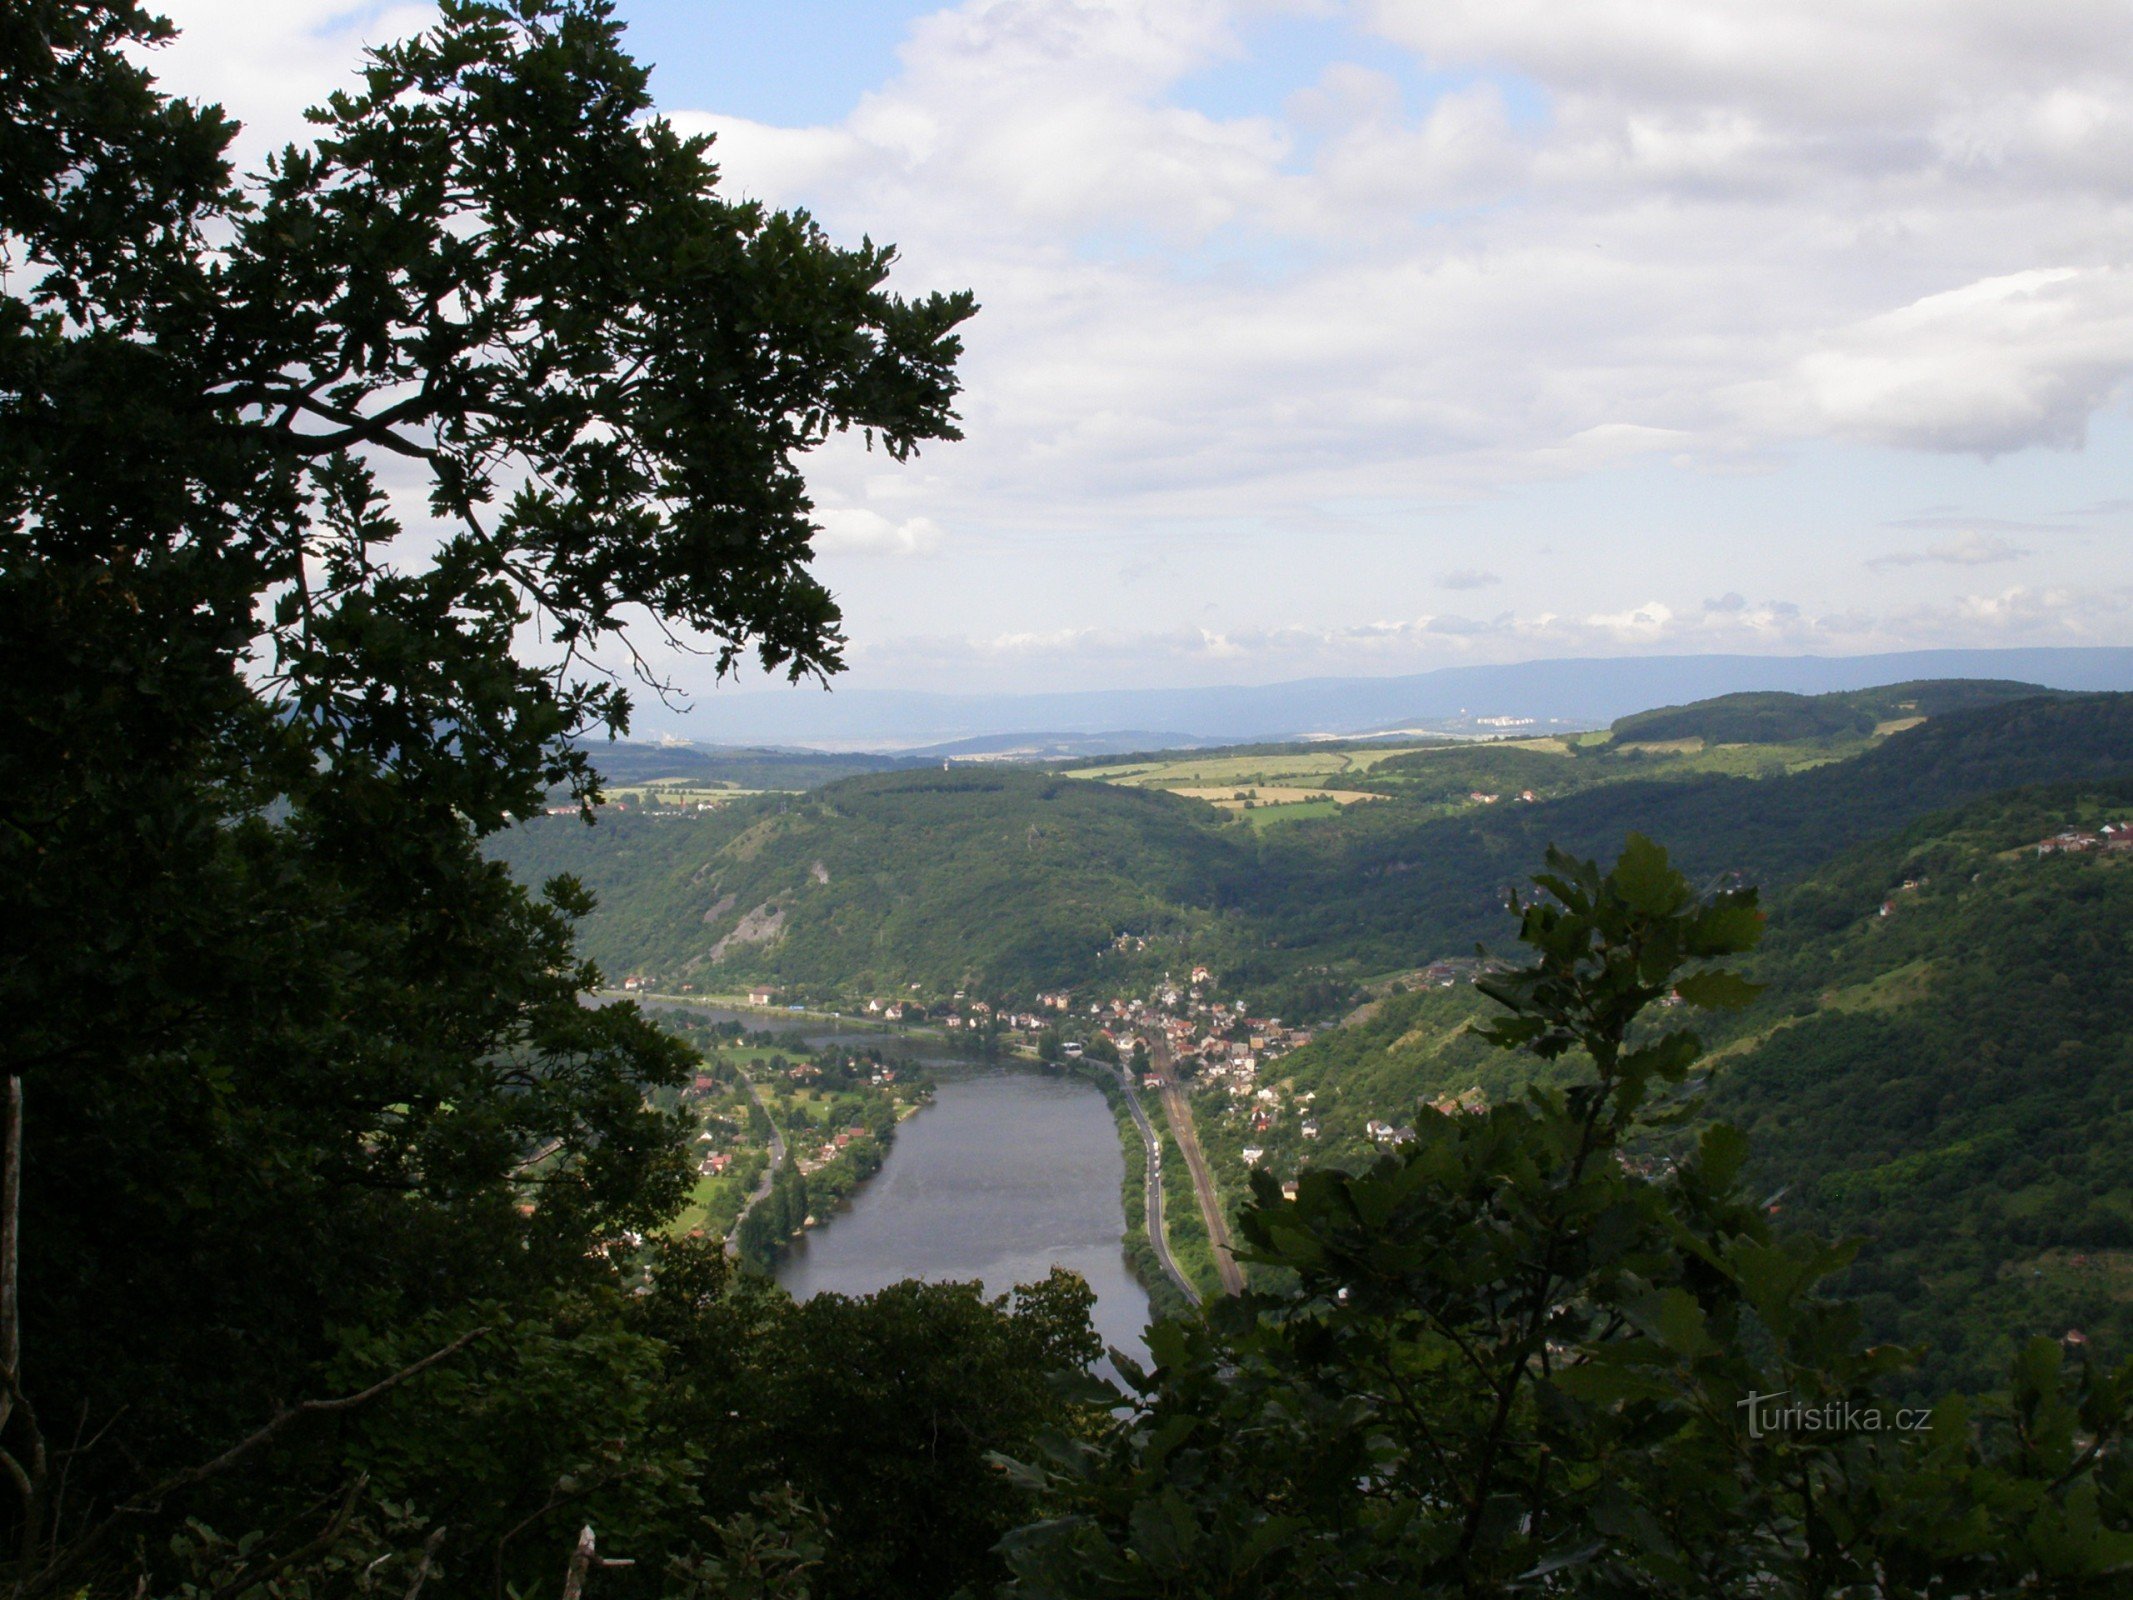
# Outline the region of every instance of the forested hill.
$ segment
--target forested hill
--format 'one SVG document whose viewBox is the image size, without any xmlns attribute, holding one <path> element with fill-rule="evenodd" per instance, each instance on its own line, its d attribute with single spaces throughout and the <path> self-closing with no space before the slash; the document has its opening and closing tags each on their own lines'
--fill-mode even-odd
<svg viewBox="0 0 2133 1600">
<path fill-rule="evenodd" d="M 2133 781 L 2033 788 L 1983 801 L 1847 855 L 1776 901 L 1757 973 L 1772 987 L 1719 1057 L 1713 1110 L 1751 1132 L 1757 1167 L 1794 1222 L 1867 1242 L 1846 1283 L 1877 1335 L 1931 1344 L 1921 1376 L 1931 1387 L 1990 1378 L 2026 1337 L 2080 1331 L 2113 1361 L 2133 1351 L 2133 853 L 2101 848 L 2040 855 L 2036 842 L 2064 829 L 2133 821 Z"/>
<path fill-rule="evenodd" d="M 1749 882 L 1776 887 L 1799 880 L 1846 850 L 1893 833 L 1917 818 L 2018 785 L 2133 774 L 2133 694 L 2025 700 L 1948 714 L 1902 732 L 1857 756 L 1782 776 L 1755 779 L 1715 776 L 1606 784 L 1536 806 L 1500 806 L 1455 818 L 1417 818 L 1390 804 L 1344 816 L 1341 829 L 1289 830 L 1264 852 L 1238 903 L 1268 935 L 1295 951 L 1363 954 L 1387 967 L 1408 956 L 1453 952 L 1503 935 L 1499 908 L 1551 843 L 1587 856 L 1611 855 L 1632 829 L 1664 842 L 1693 877 L 1736 872 Z"/>
<path fill-rule="evenodd" d="M 1793 883 L 1850 848 L 1891 834 L 1917 818 L 2017 785 L 2133 773 L 2133 695 L 2030 699 L 1950 713 L 1889 737 L 1858 755 L 1787 775 L 1753 779 L 1705 775 L 1610 782 L 1548 802 L 1481 807 L 1452 816 L 1396 797 L 1351 807 L 1337 818 L 1257 832 L 1197 801 L 1008 767 L 882 773 L 700 816 L 606 815 L 591 829 L 571 818 L 543 818 L 511 834 L 501 848 L 526 879 L 573 872 L 602 900 L 585 929 L 588 949 L 612 973 L 639 972 L 708 989 L 761 978 L 829 993 L 917 984 L 1013 996 L 1086 981 L 1137 960 L 1174 966 L 1184 956 L 1219 961 L 1243 985 L 1274 985 L 1309 969 L 1353 976 L 1399 968 L 1504 936 L 1499 907 L 1551 842 L 1591 855 L 1610 854 L 1632 828 L 1666 842 L 1689 871 L 1704 877 L 1731 870 L 1766 886 Z M 1146 951 L 1112 949 L 1120 935 L 1150 940 Z"/>
<path fill-rule="evenodd" d="M 2024 1338 L 2077 1331 L 2113 1360 L 2133 1351 L 2133 850 L 2038 854 L 2041 838 L 2133 819 L 2133 777 L 2097 783 L 2036 786 L 1992 796 L 1849 852 L 1769 902 L 1769 937 L 1749 968 L 1769 989 L 1747 1012 L 1702 1022 L 1711 1044 L 1709 1113 L 1749 1131 L 1755 1180 L 1789 1223 L 1864 1243 L 1844 1282 L 1876 1337 L 1930 1346 L 1916 1380 L 1929 1390 L 1991 1385 Z M 1311 1094 L 1322 1138 L 1302 1143 L 1291 1119 L 1250 1135 L 1283 1178 L 1304 1160 L 1361 1165 L 1376 1152 L 1363 1133 L 1368 1118 L 1406 1119 L 1420 1100 L 1478 1089 L 1494 1101 L 1519 1093 L 1532 1062 L 1483 1045 L 1466 1025 L 1498 1009 L 1465 984 L 1401 991 L 1281 1063 L 1285 1094 Z M 1234 1157 L 1220 1126 L 1210 1143 Z"/>
<path fill-rule="evenodd" d="M 951 988 L 966 984 L 986 994 L 1021 994 L 1090 977 L 1103 950 L 1124 931 L 1170 939 L 1175 950 L 1219 940 L 1219 900 L 1251 870 L 1253 836 L 1197 802 L 1007 767 L 873 775 L 707 817 L 605 816 L 591 829 L 570 818 L 541 818 L 508 841 L 509 859 L 523 876 L 573 872 L 600 897 L 602 908 L 588 924 L 588 945 L 613 971 L 647 970 L 709 988 L 718 974 L 830 989 Z"/>
<path fill-rule="evenodd" d="M 1608 733 L 1613 745 L 1694 740 L 1710 743 L 1774 743 L 1870 736 L 1878 728 L 2052 693 L 2037 685 L 2008 680 L 1956 679 L 1915 681 L 1858 690 L 1809 695 L 1774 691 L 1734 693 L 1680 706 L 1656 708 L 1615 720 Z"/>
</svg>

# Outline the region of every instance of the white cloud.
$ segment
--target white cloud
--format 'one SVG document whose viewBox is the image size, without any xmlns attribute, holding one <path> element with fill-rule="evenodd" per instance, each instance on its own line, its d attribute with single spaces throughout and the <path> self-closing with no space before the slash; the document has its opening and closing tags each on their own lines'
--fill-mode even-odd
<svg viewBox="0 0 2133 1600">
<path fill-rule="evenodd" d="M 166 16 L 179 30 L 178 38 L 145 58 L 169 91 L 220 104 L 244 124 L 235 148 L 240 170 L 257 170 L 268 154 L 311 135 L 302 113 L 350 83 L 364 47 L 411 35 L 435 20 L 435 6 L 396 0 L 163 0 L 149 9 Z"/>
<path fill-rule="evenodd" d="M 1641 106 L 1723 106 L 1790 123 L 1820 126 L 1914 120 L 1947 106 L 2012 94 L 2047 95 L 2067 82 L 2095 76 L 2099 44 L 2120 34 L 2128 18 L 2117 0 L 2054 0 L 2047 6 L 2010 6 L 2002 0 L 1764 0 L 1751 7 L 1704 0 L 1370 0 L 1365 9 L 1377 28 L 1443 66 L 1507 65 L 1567 92 Z"/>
<path fill-rule="evenodd" d="M 1972 530 L 1919 551 L 1892 552 L 1875 558 L 1867 564 L 1876 569 L 1932 563 L 1954 566 L 1976 566 L 2014 561 L 2028 556 L 2031 552 L 1999 536 Z"/>
<path fill-rule="evenodd" d="M 817 549 L 825 553 L 902 556 L 919 556 L 934 553 L 942 545 L 942 530 L 926 517 L 912 517 L 894 521 L 875 510 L 862 507 L 831 507 L 815 512 L 822 531 L 816 540 Z"/>
<path fill-rule="evenodd" d="M 1872 648 L 2006 636 L 2014 617 L 2077 617 L 2096 636 L 2129 626 L 2123 608 L 2043 590 L 1921 597 L 1909 611 L 1872 610 L 1860 561 L 1890 508 L 1960 492 L 1903 494 L 1764 536 L 1807 552 L 1789 569 L 1694 495 L 1745 473 L 1782 500 L 1792 462 L 1825 447 L 1933 461 L 2077 448 L 2133 378 L 2133 7 L 2124 0 L 1761 0 L 1358 0 L 1339 12 L 1316 0 L 963 0 L 919 21 L 880 84 L 833 124 L 788 127 L 670 106 L 684 129 L 715 131 L 729 191 L 811 208 L 837 238 L 896 240 L 898 289 L 974 287 L 984 308 L 967 330 L 963 442 L 898 470 L 835 444 L 810 469 L 851 611 L 857 659 L 967 661 L 966 625 L 1013 642 L 987 657 L 1270 672 L 1611 648 Z M 404 30 L 421 8 L 322 1 L 173 0 L 191 80 L 270 124 L 328 89 L 359 38 Z M 1892 552 L 1922 588 L 2013 557 L 2022 526 L 2076 499 L 2035 489 L 2029 503 L 1979 499 L 2000 516 L 1917 523 L 1924 548 Z M 1406 542 L 1406 563 L 1363 561 L 1337 597 L 1311 540 L 1325 529 L 1370 525 Z M 1482 517 L 1559 484 L 1545 559 L 1476 542 Z M 1380 578 L 1391 565 L 1420 596 L 1463 575 L 1505 574 L 1488 618 L 1424 612 Z M 1287 78 L 1257 29 L 1266 15 L 1331 30 L 1330 66 Z M 1243 66 L 1271 87 L 1206 110 L 1209 72 Z M 1120 616 L 1118 546 L 1133 550 L 1149 608 Z M 2099 531 L 2087 595 L 2133 575 Z M 1592 580 L 1603 570 L 1678 574 L 1627 594 Z M 944 576 L 987 552 L 1013 551 L 961 589 Z M 1219 565 L 1192 552 L 1226 540 L 1240 553 Z M 864 560 L 955 550 L 956 562 Z"/>
<path fill-rule="evenodd" d="M 2092 414 L 2110 401 L 2133 371 L 2133 270 L 2063 267 L 2015 272 L 1935 294 L 1837 332 L 1795 367 L 1796 392 L 1829 431 L 1900 446 L 1998 453 L 2030 446 L 2079 444 Z"/>
</svg>

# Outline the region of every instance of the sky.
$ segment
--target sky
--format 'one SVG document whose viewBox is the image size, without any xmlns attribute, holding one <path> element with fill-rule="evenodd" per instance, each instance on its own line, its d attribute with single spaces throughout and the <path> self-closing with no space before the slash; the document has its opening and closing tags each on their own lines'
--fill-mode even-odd
<svg viewBox="0 0 2133 1600">
<path fill-rule="evenodd" d="M 728 191 L 812 212 L 836 239 L 895 241 L 901 290 L 974 289 L 960 413 L 967 438 L 900 465 L 836 440 L 809 465 L 823 529 L 817 567 L 845 607 L 852 686 L 956 691 L 1250 683 L 1568 656 L 1715 651 L 1840 654 L 1940 646 L 2133 644 L 2133 0 L 965 0 L 621 0 L 663 115 L 711 134 Z M 332 0 L 163 0 L 185 35 L 158 63 L 168 87 L 222 101 L 247 123 L 247 156 L 289 138 L 371 42 L 424 25 L 425 7 Z"/>
</svg>

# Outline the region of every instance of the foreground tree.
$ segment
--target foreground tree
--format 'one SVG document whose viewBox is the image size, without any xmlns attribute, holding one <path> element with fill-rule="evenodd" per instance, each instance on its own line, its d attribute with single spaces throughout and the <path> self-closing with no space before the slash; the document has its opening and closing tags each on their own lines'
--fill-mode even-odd
<svg viewBox="0 0 2133 1600">
<path fill-rule="evenodd" d="M 884 291 L 890 250 L 834 247 L 807 218 L 722 199 L 705 145 L 659 122 L 604 0 L 444 0 L 434 29 L 381 51 L 258 181 L 232 178 L 224 114 L 163 96 L 141 63 L 170 30 L 134 0 L 23 0 L 0 9 L 0 885 L 16 937 L 0 962 L 0 1070 L 22 1101 L 19 1347 L 7 1350 L 0 1452 L 20 1590 L 153 1581 L 172 1518 L 273 1530 L 247 1560 L 391 1520 L 368 1509 L 355 1444 L 417 1392 L 435 1399 L 502 1374 L 555 1402 L 541 1425 L 486 1459 L 514 1483 L 482 1500 L 471 1456 L 405 1451 L 396 1493 L 460 1484 L 479 1511 L 423 1573 L 465 1569 L 472 1544 L 500 1585 L 590 1504 L 652 1526 L 703 1466 L 684 1445 L 600 1466 L 638 1426 L 630 1375 L 665 1360 L 622 1321 L 613 1244 L 669 1215 L 686 1179 L 673 1123 L 646 1100 L 683 1070 L 681 1049 L 629 1009 L 586 1010 L 569 924 L 585 900 L 568 882 L 529 899 L 477 847 L 556 788 L 594 799 L 585 735 L 626 726 L 630 697 L 602 662 L 645 665 L 631 622 L 802 677 L 838 668 L 838 611 L 807 568 L 814 524 L 797 461 L 834 431 L 857 428 L 894 458 L 950 437 L 963 294 L 904 301 Z M 359 1405 L 339 1403 L 447 1348 L 454 1357 Z"/>
<path fill-rule="evenodd" d="M 1482 982 L 1506 1012 L 1485 1034 L 1542 1062 L 1583 1061 L 1575 1080 L 1472 1115 L 1418 1111 L 1415 1140 L 1362 1173 L 1305 1172 L 1291 1202 L 1261 1173 L 1238 1222 L 1253 1259 L 1283 1284 L 1153 1331 L 1154 1372 L 1134 1375 L 1121 1419 L 1101 1441 L 1065 1441 L 1017 1469 L 1058 1503 L 1059 1516 L 1019 1532 L 1009 1549 L 1021 1593 L 1046 1596 L 1383 1595 L 1861 1596 L 2120 1595 L 2133 1571 L 2133 1475 L 2122 1447 L 2133 1406 L 2126 1375 L 2063 1368 L 2058 1346 L 2042 1341 L 2025 1354 L 2001 1402 L 1905 1411 L 1883 1389 L 1910 1351 L 1862 1348 L 1856 1315 L 1814 1290 L 1851 1252 L 1773 1230 L 1767 1210 L 1740 1186 L 1746 1140 L 1720 1125 L 1681 1145 L 1696 1035 L 1648 1016 L 1656 1002 L 1737 1005 L 1754 990 L 1718 963 L 1753 946 L 1762 926 L 1752 890 L 1699 899 L 1656 846 L 1636 837 L 1611 871 L 1553 854 L 1520 931 L 1536 963 Z"/>
</svg>

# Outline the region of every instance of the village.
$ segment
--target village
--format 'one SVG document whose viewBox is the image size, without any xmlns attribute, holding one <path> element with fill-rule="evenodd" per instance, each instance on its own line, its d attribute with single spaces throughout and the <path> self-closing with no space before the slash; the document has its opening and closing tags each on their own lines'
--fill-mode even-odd
<svg viewBox="0 0 2133 1600">
<path fill-rule="evenodd" d="M 2133 851 L 2133 822 L 2106 823 L 2094 831 L 2075 826 L 2069 827 L 2038 842 L 2034 848 L 2036 856 L 2098 852 L 2119 853 Z"/>
</svg>

